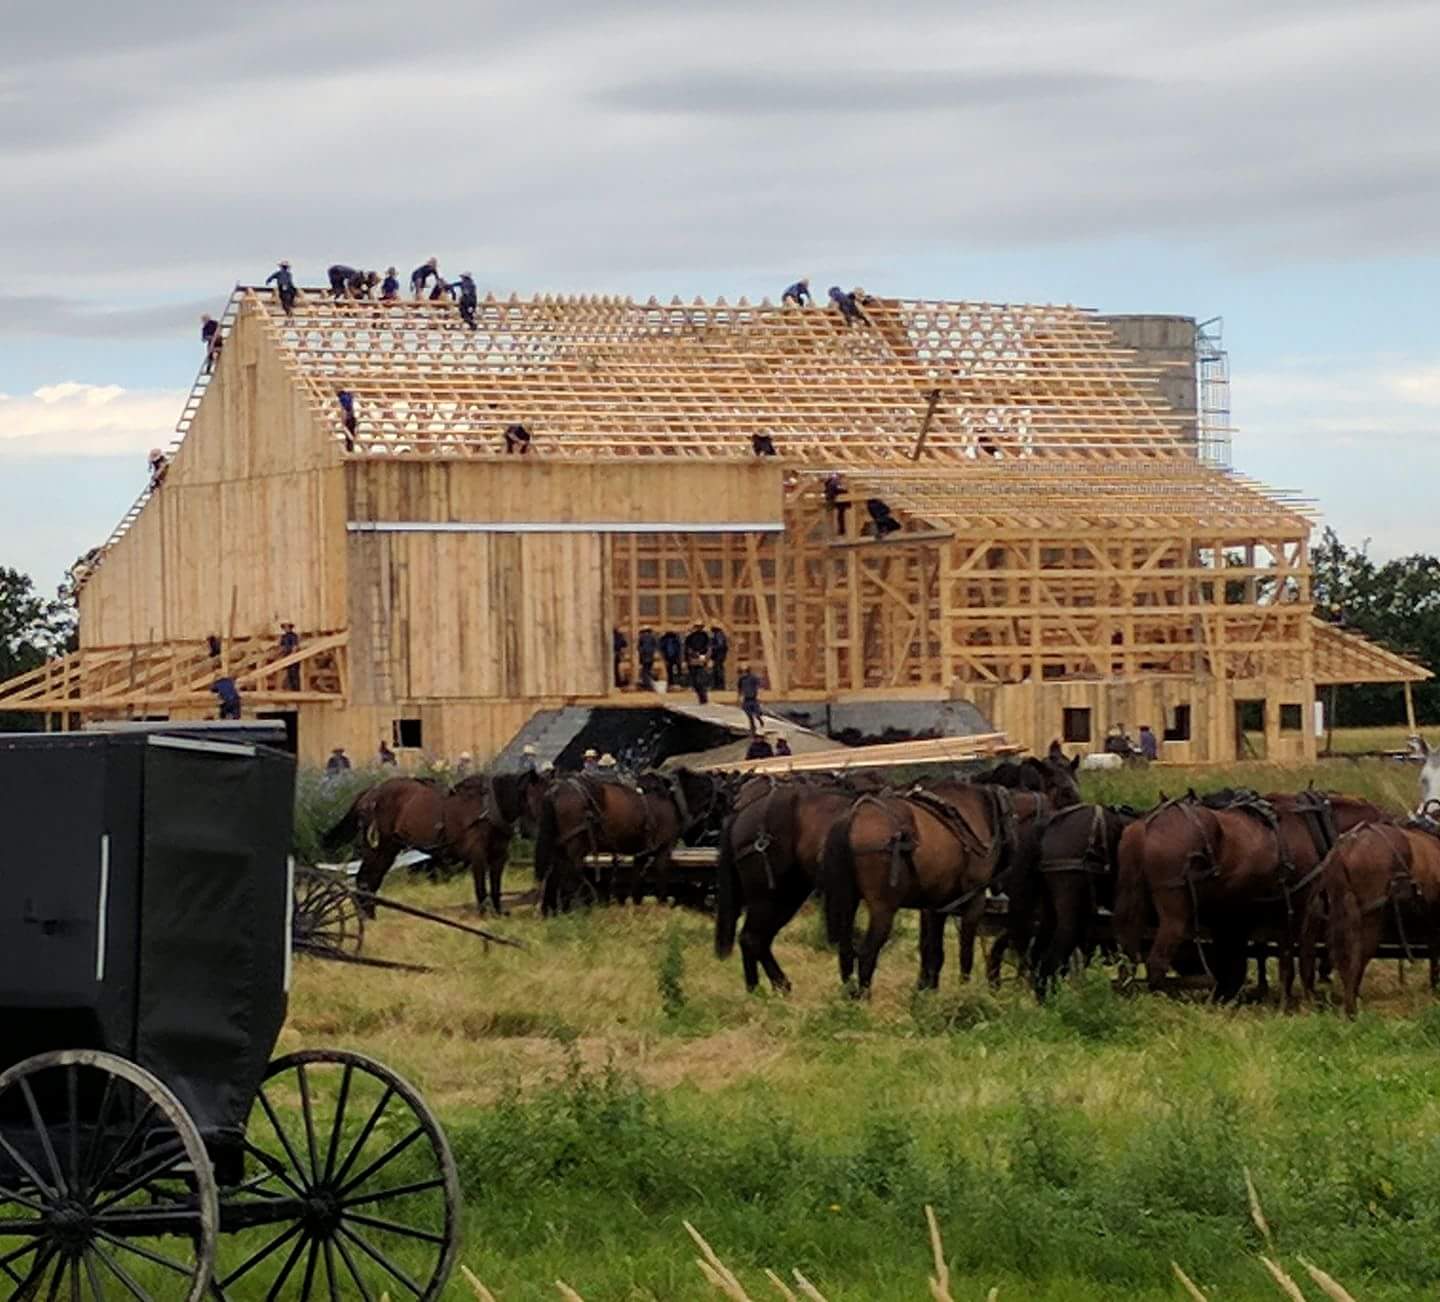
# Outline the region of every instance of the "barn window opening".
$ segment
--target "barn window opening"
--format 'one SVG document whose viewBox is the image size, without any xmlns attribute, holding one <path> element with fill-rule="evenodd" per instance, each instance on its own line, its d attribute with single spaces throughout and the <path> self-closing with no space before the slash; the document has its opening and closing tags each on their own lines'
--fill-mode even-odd
<svg viewBox="0 0 1440 1302">
<path fill-rule="evenodd" d="M 422 722 L 418 717 L 395 720 L 393 727 L 394 742 L 397 747 L 404 749 L 421 749 L 423 745 Z"/>
<path fill-rule="evenodd" d="M 1063 709 L 1062 718 L 1062 740 L 1068 743 L 1088 743 L 1092 740 L 1091 721 L 1091 709 L 1087 707 L 1068 707 Z"/>
<path fill-rule="evenodd" d="M 1282 703 L 1279 708 L 1279 727 L 1282 732 L 1299 732 L 1303 727 L 1303 708 L 1301 704 L 1295 703 Z"/>
<path fill-rule="evenodd" d="M 1191 707 L 1187 705 L 1177 705 L 1166 710 L 1166 718 L 1163 734 L 1163 741 L 1189 741 L 1191 737 Z"/>
</svg>

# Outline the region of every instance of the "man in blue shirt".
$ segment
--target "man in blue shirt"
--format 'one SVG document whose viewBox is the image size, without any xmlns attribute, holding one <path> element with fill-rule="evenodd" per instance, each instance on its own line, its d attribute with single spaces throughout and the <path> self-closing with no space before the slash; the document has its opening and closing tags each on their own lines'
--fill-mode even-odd
<svg viewBox="0 0 1440 1302">
<path fill-rule="evenodd" d="M 477 325 L 475 315 L 478 302 L 475 282 L 469 272 L 461 273 L 458 283 L 459 289 L 458 304 L 460 316 L 471 330 L 475 330 Z"/>
<path fill-rule="evenodd" d="M 210 690 L 217 696 L 219 703 L 219 718 L 223 720 L 238 720 L 241 716 L 241 698 L 233 678 L 226 675 L 216 680 Z"/>
<path fill-rule="evenodd" d="M 345 443 L 347 451 L 354 451 L 357 422 L 354 410 L 354 398 L 350 392 L 342 389 L 337 392 L 337 399 L 343 413 L 342 424 L 346 431 Z"/>
<path fill-rule="evenodd" d="M 277 295 L 286 316 L 291 316 L 297 296 L 297 292 L 288 261 L 281 260 L 277 270 L 266 278 L 265 284 L 275 283 Z"/>
<path fill-rule="evenodd" d="M 739 675 L 737 683 L 739 703 L 745 715 L 752 736 L 759 732 L 762 722 L 762 711 L 758 697 L 762 681 L 751 669 L 748 663 L 742 662 L 739 667 Z"/>
<path fill-rule="evenodd" d="M 399 284 L 396 267 L 392 266 L 387 269 L 385 277 L 382 283 L 380 297 L 381 301 L 396 301 L 399 296 Z"/>
<path fill-rule="evenodd" d="M 1141 725 L 1139 729 L 1138 742 L 1139 750 L 1143 759 L 1147 761 L 1154 761 L 1158 759 L 1158 740 L 1149 725 Z"/>
<path fill-rule="evenodd" d="M 809 306 L 813 301 L 810 293 L 808 276 L 798 281 L 786 288 L 782 296 L 782 304 L 793 304 L 797 306 Z"/>
<path fill-rule="evenodd" d="M 828 297 L 839 309 L 848 326 L 860 323 L 868 324 L 868 321 L 857 302 L 856 295 L 842 290 L 837 286 L 831 286 L 828 292 Z"/>
<path fill-rule="evenodd" d="M 410 276 L 410 285 L 413 296 L 417 301 L 421 298 L 426 285 L 431 277 L 438 279 L 438 261 L 433 256 L 420 266 L 414 269 Z"/>
</svg>

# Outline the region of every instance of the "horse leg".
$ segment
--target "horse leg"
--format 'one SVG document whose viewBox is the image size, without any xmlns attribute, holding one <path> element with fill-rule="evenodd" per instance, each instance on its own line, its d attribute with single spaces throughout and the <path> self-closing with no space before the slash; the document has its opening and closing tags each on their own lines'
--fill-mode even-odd
<svg viewBox="0 0 1440 1302">
<path fill-rule="evenodd" d="M 1058 910 L 1055 916 L 1054 925 L 1044 949 L 1038 957 L 1034 977 L 1034 986 L 1037 999 L 1043 1002 L 1055 980 L 1066 971 L 1081 944 L 1081 926 L 1079 918 L 1070 910 Z"/>
<path fill-rule="evenodd" d="M 1003 960 L 1008 949 L 1013 946 L 1017 952 L 1017 956 L 1023 954 L 1024 948 L 1008 927 L 995 938 L 986 960 L 986 979 L 991 988 L 998 989 L 1001 984 Z"/>
<path fill-rule="evenodd" d="M 934 990 L 939 988 L 944 959 L 944 934 L 946 923 L 945 915 L 924 909 L 920 915 L 919 949 L 920 969 L 917 984 L 918 990 Z"/>
<path fill-rule="evenodd" d="M 1147 982 L 1152 994 L 1161 992 L 1175 951 L 1191 931 L 1188 900 L 1174 892 L 1156 892 L 1151 893 L 1159 922 L 1146 961 Z"/>
<path fill-rule="evenodd" d="M 397 852 L 383 843 L 375 847 L 367 847 L 362 854 L 361 862 L 356 881 L 360 890 L 371 895 L 378 895 Z M 375 907 L 372 901 L 362 898 L 359 903 L 362 914 L 367 918 L 375 918 Z"/>
<path fill-rule="evenodd" d="M 475 896 L 477 912 L 483 915 L 486 911 L 486 861 L 484 852 L 481 851 L 471 857 L 468 864 L 472 878 Z"/>
<path fill-rule="evenodd" d="M 508 859 L 508 845 L 503 847 L 496 853 L 491 853 L 489 872 L 490 896 L 495 916 L 505 916 L 505 911 L 502 905 L 502 882 Z"/>
<path fill-rule="evenodd" d="M 657 903 L 663 904 L 667 902 L 670 891 L 670 867 L 674 844 L 666 844 L 656 852 L 650 864 Z M 637 872 L 635 904 L 641 903 L 644 895 L 644 880 Z"/>
<path fill-rule="evenodd" d="M 804 882 L 798 891 L 792 884 L 789 890 L 782 888 L 764 900 L 749 905 L 739 940 L 747 988 L 752 993 L 758 985 L 758 968 L 763 970 L 773 989 L 780 994 L 790 994 L 793 985 L 773 954 L 773 941 L 780 931 L 795 915 L 810 892 L 810 883 Z"/>
<path fill-rule="evenodd" d="M 960 921 L 960 962 L 962 982 L 968 983 L 971 979 L 974 966 L 975 945 L 980 923 L 984 915 L 986 903 L 985 894 L 982 890 L 976 897 L 963 911 Z"/>
<path fill-rule="evenodd" d="M 1242 992 L 1248 971 L 1248 940 L 1244 933 L 1225 932 L 1215 931 L 1213 947 L 1213 974 L 1215 979 L 1214 998 L 1216 1002 L 1227 1003 L 1234 1002 Z"/>
<path fill-rule="evenodd" d="M 859 997 L 868 999 L 880 951 L 890 936 L 896 911 L 888 904 L 877 904 L 872 901 L 869 907 L 869 923 L 859 957 Z"/>
</svg>

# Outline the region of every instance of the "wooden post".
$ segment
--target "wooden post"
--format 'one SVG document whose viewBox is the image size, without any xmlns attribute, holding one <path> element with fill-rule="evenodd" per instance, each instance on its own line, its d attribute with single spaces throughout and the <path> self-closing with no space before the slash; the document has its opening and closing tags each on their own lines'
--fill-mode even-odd
<svg viewBox="0 0 1440 1302">
<path fill-rule="evenodd" d="M 1417 730 L 1413 698 L 1412 683 L 1407 680 L 1403 685 L 1404 697 L 1406 712 L 1407 727 L 1410 735 L 1415 735 Z"/>
<path fill-rule="evenodd" d="M 923 450 L 941 395 L 940 389 L 936 388 L 929 393 L 927 407 L 916 443 L 910 455 L 911 461 L 918 461 Z"/>
</svg>

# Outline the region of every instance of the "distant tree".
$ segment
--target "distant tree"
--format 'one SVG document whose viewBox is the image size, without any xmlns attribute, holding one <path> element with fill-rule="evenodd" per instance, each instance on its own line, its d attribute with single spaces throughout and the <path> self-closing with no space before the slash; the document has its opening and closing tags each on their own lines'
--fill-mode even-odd
<svg viewBox="0 0 1440 1302">
<path fill-rule="evenodd" d="M 75 633 L 74 611 L 63 601 L 44 598 L 36 590 L 31 578 L 16 570 L 0 566 L 0 683 L 38 667 L 51 657 L 64 652 L 72 643 Z M 0 715 L 4 728 L 26 730 L 39 726 L 38 716 L 12 713 Z"/>
<path fill-rule="evenodd" d="M 1317 614 L 1413 659 L 1440 675 L 1440 558 L 1420 553 L 1377 564 L 1364 548 L 1348 548 L 1328 527 L 1311 555 L 1313 591 Z M 1403 720 L 1402 692 L 1396 685 L 1362 685 L 1341 689 L 1338 701 L 1338 722 L 1352 726 L 1392 723 Z M 1440 721 L 1440 684 L 1432 681 L 1414 686 L 1417 720 L 1429 723 Z"/>
</svg>

